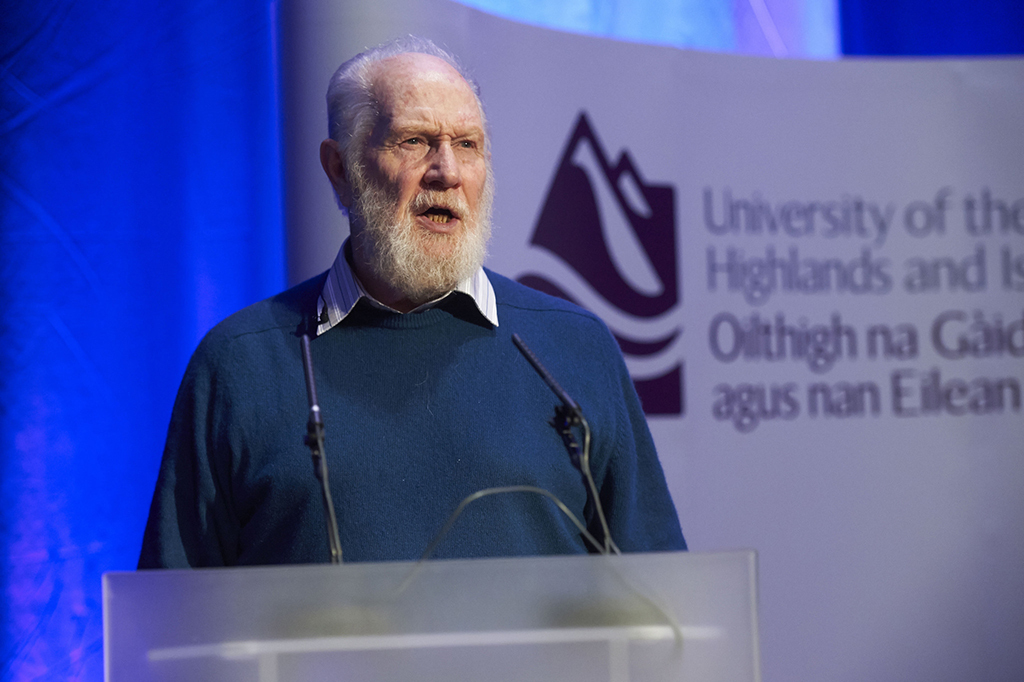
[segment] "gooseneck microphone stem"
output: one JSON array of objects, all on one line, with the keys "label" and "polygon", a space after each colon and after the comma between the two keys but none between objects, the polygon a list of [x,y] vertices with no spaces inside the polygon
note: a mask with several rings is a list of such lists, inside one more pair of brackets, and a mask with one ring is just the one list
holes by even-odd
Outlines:
[{"label": "gooseneck microphone stem", "polygon": [[513,342],[539,375],[559,399],[575,419],[585,422],[582,411],[578,404],[567,394],[529,348],[518,334],[512,333]]},{"label": "gooseneck microphone stem", "polygon": [[[590,469],[590,455],[591,431],[580,407],[562,388],[517,333],[512,333],[512,341],[560,401],[562,405],[555,407],[555,416],[550,423],[560,435],[568,453],[572,464],[581,474],[588,498],[588,507],[592,508],[599,522],[603,536],[602,553],[620,553],[619,549],[612,538],[597,488]],[[579,427],[583,437],[582,449],[573,431],[573,427]]]},{"label": "gooseneck microphone stem", "polygon": [[323,505],[330,548],[330,564],[342,564],[342,553],[337,521],[329,485],[328,469],[324,452],[324,428],[317,399],[310,348],[310,339],[307,333],[301,335],[302,356],[309,407],[309,414],[305,444],[309,447],[312,457],[314,472],[320,484],[323,500]]}]

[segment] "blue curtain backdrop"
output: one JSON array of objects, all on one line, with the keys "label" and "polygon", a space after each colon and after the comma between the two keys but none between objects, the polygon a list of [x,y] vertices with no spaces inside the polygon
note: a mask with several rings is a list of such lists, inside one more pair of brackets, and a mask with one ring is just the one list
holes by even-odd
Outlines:
[{"label": "blue curtain backdrop", "polygon": [[982,55],[1024,54],[1024,0],[840,0],[841,45],[844,55],[885,56]]},{"label": "blue curtain backdrop", "polygon": [[[101,680],[102,676],[100,574],[134,567],[174,392],[190,353],[203,333],[223,316],[284,287],[273,0],[109,0],[99,3],[0,0],[0,590],[0,680]],[[940,0],[841,0],[842,44],[847,54],[977,54],[1022,53],[1021,0],[972,3]],[[775,3],[652,0],[655,10],[631,13],[625,0],[522,1],[472,0],[467,4],[562,28],[644,41],[741,51],[753,7],[772,9]],[[822,32],[832,0],[805,0],[802,46],[789,41],[789,53],[827,56],[836,38]]]},{"label": "blue curtain backdrop", "polygon": [[102,680],[100,573],[134,568],[174,393],[188,358],[202,334],[220,318],[284,287],[275,71],[273,3],[259,0],[113,0],[102,2],[0,1],[0,590],[0,680]]}]

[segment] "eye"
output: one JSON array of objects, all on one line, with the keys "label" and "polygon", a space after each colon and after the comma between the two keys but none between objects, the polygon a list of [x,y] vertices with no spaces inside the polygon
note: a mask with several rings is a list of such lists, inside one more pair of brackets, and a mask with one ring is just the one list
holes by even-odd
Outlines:
[{"label": "eye", "polygon": [[407,139],[403,143],[403,144],[412,145],[418,145],[422,143],[422,139],[415,137]]},{"label": "eye", "polygon": [[477,146],[476,142],[472,140],[461,140],[458,144],[459,147],[465,149],[475,149]]}]

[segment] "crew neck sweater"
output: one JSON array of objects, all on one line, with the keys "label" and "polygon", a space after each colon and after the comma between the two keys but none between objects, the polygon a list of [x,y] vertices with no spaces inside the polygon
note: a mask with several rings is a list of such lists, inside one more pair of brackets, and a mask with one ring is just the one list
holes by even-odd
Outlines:
[{"label": "crew neck sweater", "polygon": [[[510,340],[517,332],[583,411],[592,430],[591,467],[614,540],[623,551],[681,550],[685,543],[643,413],[615,341],[599,318],[576,306],[525,287],[488,271],[498,304],[500,326],[489,325],[462,294],[452,295],[433,308],[412,314],[390,313],[360,302],[341,323],[311,341],[314,374],[326,436],[325,449],[345,562],[418,559],[463,498],[484,488],[525,485],[548,489],[583,520],[587,492],[551,421],[560,402]],[[299,335],[308,325],[326,273],[230,316],[205,336],[190,361],[176,399],[139,563],[142,568],[324,562],[329,556],[321,493],[304,440],[308,410]],[[484,497],[469,505],[434,551],[434,559],[582,553],[589,550],[579,531],[552,502],[541,495],[520,492]]]}]

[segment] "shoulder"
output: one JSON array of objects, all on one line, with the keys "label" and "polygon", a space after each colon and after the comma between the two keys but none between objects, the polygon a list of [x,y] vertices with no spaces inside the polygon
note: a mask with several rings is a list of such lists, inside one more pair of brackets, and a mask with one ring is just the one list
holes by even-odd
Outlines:
[{"label": "shoulder", "polygon": [[269,338],[295,337],[304,327],[306,323],[315,313],[317,300],[326,276],[325,272],[276,295],[253,304],[234,313],[216,325],[204,336],[197,349],[194,357],[213,359],[225,352],[241,346],[264,342]]},{"label": "shoulder", "polygon": [[504,309],[513,314],[523,314],[527,316],[539,316],[551,321],[559,320],[566,323],[587,326],[595,326],[606,330],[603,320],[591,312],[567,300],[550,295],[519,283],[490,270],[485,270],[495,292],[495,297],[500,310]]},{"label": "shoulder", "polygon": [[606,366],[625,369],[618,343],[602,319],[593,313],[571,302],[534,289],[487,270],[493,286],[499,312],[499,334],[518,333],[535,352],[553,356],[604,358]]}]

